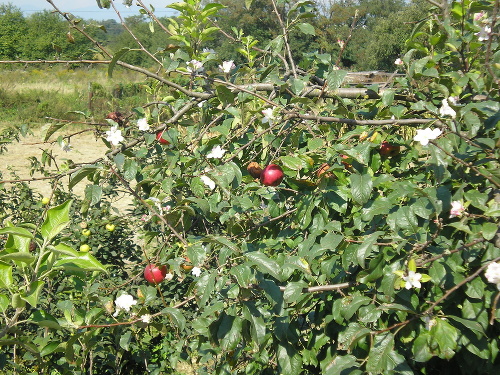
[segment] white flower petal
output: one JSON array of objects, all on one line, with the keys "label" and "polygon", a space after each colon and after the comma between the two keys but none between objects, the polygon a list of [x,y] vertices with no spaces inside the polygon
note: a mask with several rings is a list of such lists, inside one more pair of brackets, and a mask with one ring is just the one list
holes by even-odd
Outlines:
[{"label": "white flower petal", "polygon": [[203,175],[200,178],[205,184],[206,185],[211,189],[209,190],[214,190],[216,186],[215,182],[208,177],[209,176]]}]

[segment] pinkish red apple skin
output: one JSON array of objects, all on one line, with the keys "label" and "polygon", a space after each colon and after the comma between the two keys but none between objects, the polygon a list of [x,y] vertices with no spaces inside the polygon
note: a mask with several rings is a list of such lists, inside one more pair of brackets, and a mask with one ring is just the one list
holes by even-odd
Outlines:
[{"label": "pinkish red apple skin", "polygon": [[260,179],[261,183],[266,186],[278,186],[282,181],[284,177],[284,175],[283,171],[280,166],[279,166],[275,164],[270,164],[261,172]]},{"label": "pinkish red apple skin", "polygon": [[165,266],[157,266],[153,264],[150,264],[145,267],[144,272],[144,277],[148,282],[153,284],[157,284],[164,280],[165,276],[167,273],[167,267]]}]

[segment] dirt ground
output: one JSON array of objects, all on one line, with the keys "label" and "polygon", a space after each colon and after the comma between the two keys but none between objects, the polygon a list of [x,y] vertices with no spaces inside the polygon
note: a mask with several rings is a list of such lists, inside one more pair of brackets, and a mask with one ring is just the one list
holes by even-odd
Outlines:
[{"label": "dirt ground", "polygon": [[[29,157],[36,156],[40,161],[42,154],[42,149],[51,149],[59,166],[68,159],[76,163],[91,162],[103,156],[108,149],[100,139],[96,139],[92,132],[86,132],[72,137],[71,142],[72,150],[68,152],[63,151],[57,143],[43,143],[43,139],[48,126],[44,126],[33,131],[34,135],[30,135],[22,139],[19,143],[15,142],[8,145],[8,151],[0,155],[0,171],[3,176],[3,180],[11,180],[10,169],[14,170],[20,179],[41,178],[42,174],[29,175],[30,165]],[[30,186],[43,196],[50,196],[51,192],[50,180],[35,180],[29,182]],[[122,198],[113,203],[113,206],[121,211],[127,207],[131,201],[129,196],[122,194]],[[85,188],[87,184],[85,178],[73,188],[73,192],[78,196],[83,196]],[[60,133],[57,133],[50,138],[54,141]]]}]

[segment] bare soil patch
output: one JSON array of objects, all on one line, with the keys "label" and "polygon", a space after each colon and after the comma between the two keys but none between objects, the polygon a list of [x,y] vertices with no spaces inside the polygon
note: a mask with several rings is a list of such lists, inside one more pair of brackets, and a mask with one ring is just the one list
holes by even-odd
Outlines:
[{"label": "bare soil patch", "polygon": [[[59,166],[64,163],[69,159],[75,163],[85,163],[92,162],[104,156],[108,148],[103,144],[101,140],[96,138],[92,132],[85,132],[71,137],[71,142],[72,150],[68,152],[63,151],[57,143],[43,143],[46,130],[45,126],[40,128],[33,130],[33,134],[21,139],[20,142],[14,142],[8,146],[8,151],[0,155],[0,171],[3,176],[3,180],[12,180],[10,170],[14,171],[21,180],[33,180],[27,182],[34,190],[44,196],[50,196],[51,192],[51,179],[39,180],[36,179],[43,177],[39,172],[30,177],[30,169],[31,163],[28,158],[33,156],[40,160],[42,155],[42,150],[47,149],[52,151],[55,161]],[[127,208],[131,204],[131,199],[128,195],[124,194],[117,201],[113,202],[113,206],[121,211]],[[73,192],[76,196],[83,197],[85,188],[87,184],[85,179],[74,187]]]}]

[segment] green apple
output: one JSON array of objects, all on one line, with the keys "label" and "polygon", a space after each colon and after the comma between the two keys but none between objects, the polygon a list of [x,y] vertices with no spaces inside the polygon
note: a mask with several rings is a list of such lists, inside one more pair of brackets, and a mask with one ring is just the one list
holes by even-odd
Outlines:
[{"label": "green apple", "polygon": [[82,235],[87,236],[87,237],[91,235],[91,231],[88,229],[83,229],[82,231]]},{"label": "green apple", "polygon": [[113,232],[115,229],[115,225],[113,224],[108,223],[107,225],[106,223],[106,230],[110,231],[108,232]]},{"label": "green apple", "polygon": [[49,204],[50,202],[50,198],[46,197],[43,197],[41,201],[42,204],[45,205]]},{"label": "green apple", "polygon": [[80,247],[80,251],[83,252],[88,252],[90,250],[90,246],[87,244],[82,244]]}]

